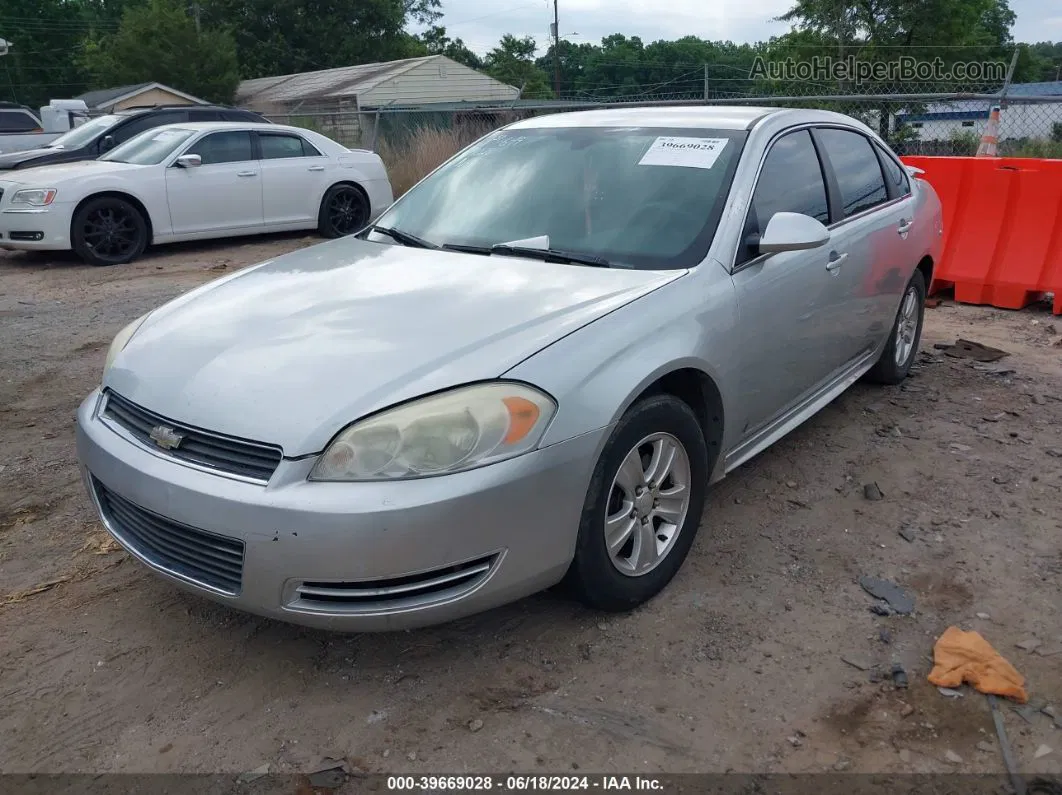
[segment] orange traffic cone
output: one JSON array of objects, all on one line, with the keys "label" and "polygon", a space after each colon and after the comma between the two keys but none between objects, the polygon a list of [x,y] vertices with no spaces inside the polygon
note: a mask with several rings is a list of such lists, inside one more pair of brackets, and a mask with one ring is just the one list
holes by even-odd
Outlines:
[{"label": "orange traffic cone", "polygon": [[997,151],[1000,121],[1000,109],[998,106],[991,109],[990,117],[980,141],[976,154],[977,157],[997,157]]}]

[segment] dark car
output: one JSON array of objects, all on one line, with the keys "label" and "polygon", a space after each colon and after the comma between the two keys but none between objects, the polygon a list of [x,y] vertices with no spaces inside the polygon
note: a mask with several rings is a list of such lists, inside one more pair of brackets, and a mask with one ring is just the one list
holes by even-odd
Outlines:
[{"label": "dark car", "polygon": [[27,106],[12,102],[2,101],[0,105],[0,134],[7,133],[27,133],[40,132],[42,128],[41,121],[35,112]]},{"label": "dark car", "polygon": [[22,169],[45,165],[95,159],[116,146],[149,129],[163,125],[190,122],[225,121],[270,123],[267,119],[251,111],[221,106],[203,106],[171,105],[131,108],[94,118],[62,135],[42,147],[0,155],[0,170]]}]

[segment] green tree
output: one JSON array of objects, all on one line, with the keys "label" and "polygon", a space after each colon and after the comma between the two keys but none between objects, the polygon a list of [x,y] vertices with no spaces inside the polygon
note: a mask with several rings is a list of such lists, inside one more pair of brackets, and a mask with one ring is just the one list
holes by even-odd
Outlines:
[{"label": "green tree", "polygon": [[229,30],[235,38],[242,76],[246,78],[279,75],[402,58],[424,53],[423,45],[403,29],[409,21],[432,24],[439,16],[440,0],[319,0],[309,3],[304,0],[201,0],[201,19],[216,27]]},{"label": "green tree", "polygon": [[[797,24],[796,32],[772,41],[775,52],[789,47],[805,61],[818,44],[818,54],[870,62],[895,62],[902,56],[924,61],[939,59],[946,65],[962,62],[1008,62],[1013,49],[1010,31],[1015,19],[1007,0],[866,0],[854,4],[838,0],[797,0],[795,5],[779,19]],[[816,93],[857,91],[871,93],[913,93],[996,90],[1002,86],[1001,80],[986,84],[963,84],[941,79],[914,83],[894,82],[884,85],[854,87],[843,82],[816,86]],[[893,103],[883,101],[862,110],[874,112],[881,137],[888,137],[891,115],[902,108]]]},{"label": "green tree", "polygon": [[202,26],[200,31],[179,0],[151,0],[146,5],[127,7],[116,33],[86,40],[81,60],[96,87],[107,87],[140,82],[157,81],[205,99],[231,103],[240,79],[235,44],[230,33]]},{"label": "green tree", "polygon": [[537,46],[532,37],[518,38],[510,34],[505,34],[497,46],[487,54],[484,60],[485,71],[497,80],[522,89],[521,97],[527,99],[552,98],[553,94],[549,87],[549,79],[545,71],[535,64],[534,57]]},{"label": "green tree", "polygon": [[1028,82],[1046,82],[1062,80],[1062,42],[1040,42],[1028,45],[1026,49],[1030,63],[1029,75],[1025,76]]},{"label": "green tree", "polygon": [[467,47],[461,38],[451,39],[447,36],[445,27],[433,26],[417,37],[424,46],[426,53],[432,55],[443,55],[476,70],[483,69],[483,62],[481,58]]},{"label": "green tree", "polygon": [[894,60],[905,55],[927,60],[939,57],[946,63],[992,60],[1009,61],[1012,51],[1010,30],[1016,18],[1007,0],[866,0],[860,3],[848,3],[843,0],[797,0],[796,4],[779,19],[795,23],[799,32],[808,32],[818,37],[825,47],[823,54],[845,57],[851,55],[863,60],[880,61]]},{"label": "green tree", "polygon": [[0,5],[0,36],[12,43],[9,54],[0,59],[0,97],[7,101],[16,101],[35,107],[45,104],[52,98],[64,98],[83,92],[88,86],[87,77],[72,56],[78,51],[83,36],[92,29],[89,10],[82,3],[71,0],[4,0]]},{"label": "green tree", "polygon": [[[561,95],[567,98],[596,99],[650,97],[701,98],[708,86],[709,96],[720,97],[748,93],[748,75],[761,46],[708,41],[691,35],[671,42],[662,40],[645,45],[640,38],[616,33],[604,38],[599,45],[561,41],[559,47],[561,74]],[[553,70],[553,46],[535,63],[549,75]]]}]

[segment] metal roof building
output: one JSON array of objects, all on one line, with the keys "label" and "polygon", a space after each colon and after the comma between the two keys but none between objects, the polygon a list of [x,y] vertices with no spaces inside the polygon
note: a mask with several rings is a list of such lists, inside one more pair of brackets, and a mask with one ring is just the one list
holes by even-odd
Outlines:
[{"label": "metal roof building", "polygon": [[448,102],[513,100],[519,96],[519,90],[444,56],[436,55],[381,63],[364,64],[296,74],[245,80],[238,87],[236,100],[239,105],[267,113],[295,113],[301,111],[332,112],[342,110],[360,110],[397,105],[406,106]]}]

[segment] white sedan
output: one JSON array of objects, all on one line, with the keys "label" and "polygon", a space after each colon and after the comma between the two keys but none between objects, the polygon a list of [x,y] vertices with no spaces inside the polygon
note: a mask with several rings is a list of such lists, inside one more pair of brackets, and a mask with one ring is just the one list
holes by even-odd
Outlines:
[{"label": "white sedan", "polygon": [[95,265],[122,264],[137,258],[150,244],[316,228],[325,237],[338,237],[360,231],[393,202],[392,190],[382,160],[372,152],[348,149],[318,133],[290,126],[210,122],[171,125],[148,130],[94,161],[46,166],[13,172],[15,179],[0,180],[0,247],[11,249],[42,250],[74,250],[85,262]]}]

